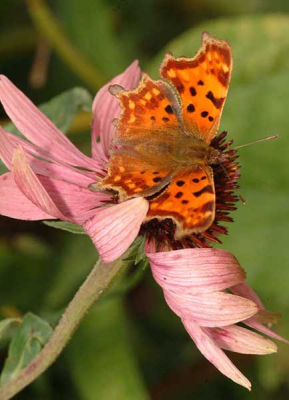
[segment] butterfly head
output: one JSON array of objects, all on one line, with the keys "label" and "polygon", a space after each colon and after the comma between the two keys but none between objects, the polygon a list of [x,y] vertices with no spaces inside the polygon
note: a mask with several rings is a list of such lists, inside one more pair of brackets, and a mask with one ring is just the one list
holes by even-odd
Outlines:
[{"label": "butterfly head", "polygon": [[224,162],[229,161],[231,156],[235,154],[236,152],[231,150],[229,154],[220,150],[210,146],[208,149],[207,154],[208,165],[214,165],[221,164]]}]

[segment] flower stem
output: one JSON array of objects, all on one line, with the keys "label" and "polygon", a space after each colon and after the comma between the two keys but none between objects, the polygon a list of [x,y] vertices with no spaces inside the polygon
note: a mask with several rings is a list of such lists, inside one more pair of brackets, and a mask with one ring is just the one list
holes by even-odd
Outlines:
[{"label": "flower stem", "polygon": [[12,380],[3,386],[0,390],[0,400],[7,400],[11,398],[34,380],[50,366],[55,360],[68,342],[79,323],[92,306],[108,289],[124,268],[120,259],[112,263],[106,264],[99,260],[64,312],[50,339],[36,358],[26,367],[22,371],[16,379]]},{"label": "flower stem", "polygon": [[69,40],[46,4],[45,0],[26,0],[30,15],[36,27],[43,36],[50,44],[67,65],[90,87],[95,90],[102,86],[106,80],[104,76],[96,70],[96,68],[85,58],[83,54],[74,47]]}]

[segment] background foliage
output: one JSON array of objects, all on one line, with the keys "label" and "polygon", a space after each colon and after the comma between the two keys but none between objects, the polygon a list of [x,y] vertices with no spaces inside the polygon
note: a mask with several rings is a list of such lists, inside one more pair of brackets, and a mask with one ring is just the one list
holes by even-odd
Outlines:
[{"label": "background foliage", "polygon": [[[64,91],[68,91],[43,108],[82,150],[89,152],[90,106],[92,97],[100,85],[122,71],[133,59],[139,58],[142,68],[156,77],[159,63],[167,49],[175,55],[193,56],[199,45],[201,32],[205,30],[230,42],[233,51],[234,65],[231,87],[220,127],[227,130],[237,145],[276,133],[279,140],[240,150],[240,161],[242,165],[241,192],[247,202],[234,213],[235,222],[222,246],[234,253],[247,271],[248,281],[260,295],[269,310],[282,312],[283,318],[276,330],[289,338],[289,255],[287,244],[289,223],[288,184],[289,33],[289,6],[286,0],[269,1],[189,0],[56,0],[49,2],[30,0],[23,2],[15,0],[2,0],[0,4],[1,21],[0,36],[0,72],[7,75],[39,105]],[[289,395],[289,349],[281,343],[277,355],[263,357],[231,356],[254,384],[251,394],[220,375],[199,353],[184,330],[180,321],[166,306],[160,288],[156,285],[147,268],[142,279],[127,291],[114,289],[88,315],[57,362],[38,380],[16,397],[20,399],[73,399],[77,400],[112,399],[222,399],[229,396],[233,399],[287,399]],[[87,237],[53,229],[39,222],[22,222],[0,216],[0,314],[2,318],[12,318],[10,326],[0,326],[0,361],[3,366],[7,356],[9,339],[13,337],[8,355],[18,343],[13,333],[20,319],[26,314],[24,321],[32,321],[42,335],[49,335],[44,323],[28,310],[43,318],[53,326],[62,311],[97,259],[96,251]],[[46,21],[40,11],[43,5],[49,6],[54,19]],[[7,380],[14,367],[8,357],[2,379]],[[33,343],[20,360],[25,363],[39,344]],[[17,340],[29,340],[23,324]],[[2,110],[1,123],[8,122]],[[70,90],[77,86],[86,88]]]}]

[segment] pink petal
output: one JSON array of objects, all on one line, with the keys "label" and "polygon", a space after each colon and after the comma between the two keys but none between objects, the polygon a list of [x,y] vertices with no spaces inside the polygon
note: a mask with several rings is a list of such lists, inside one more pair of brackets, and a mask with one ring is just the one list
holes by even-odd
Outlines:
[{"label": "pink petal", "polygon": [[23,220],[34,220],[53,219],[54,217],[46,213],[36,206],[25,196],[21,192],[16,184],[12,173],[7,173],[0,176],[0,214],[8,217]]},{"label": "pink petal", "polygon": [[104,262],[110,262],[121,256],[128,248],[132,243],[138,234],[141,225],[148,211],[148,201],[143,198],[139,197],[124,202],[117,205],[96,210],[96,215],[85,223],[84,227],[98,250]]},{"label": "pink petal", "polygon": [[258,305],[260,311],[257,314],[243,322],[248,326],[264,334],[273,338],[281,341],[289,345],[289,342],[281,336],[274,332],[270,329],[261,323],[272,323],[276,322],[276,319],[279,315],[276,313],[271,313],[265,310],[264,306],[262,302],[256,293],[250,288],[251,287],[244,282],[229,289],[235,294],[240,295],[252,300]]},{"label": "pink petal", "polygon": [[[109,158],[103,147],[101,142],[94,142],[93,151],[93,157],[101,162],[103,166],[107,163]],[[94,140],[92,136],[92,141]]]},{"label": "pink petal", "polygon": [[19,143],[25,151],[27,160],[35,173],[51,177],[68,182],[74,183],[80,186],[87,187],[92,183],[96,182],[97,178],[96,174],[88,171],[82,171],[68,165],[61,165],[57,163],[40,160],[30,155],[31,153],[37,157],[45,158],[46,154],[35,146],[22,139],[10,134],[6,132],[0,127],[0,157],[8,169],[12,170],[12,161],[14,150],[18,147]]},{"label": "pink petal", "polygon": [[281,341],[287,344],[289,344],[289,341],[284,338],[273,331],[259,322],[258,322],[252,317],[243,322],[248,326],[268,336]]},{"label": "pink petal", "polygon": [[92,143],[92,156],[98,160],[99,150],[96,145],[98,136],[100,136],[100,142],[103,147],[105,156],[108,157],[108,151],[110,147],[111,141],[114,135],[115,129],[112,123],[113,119],[118,117],[120,113],[120,107],[117,99],[109,93],[108,89],[111,84],[120,84],[125,90],[130,90],[136,87],[139,81],[141,72],[137,59],[121,74],[116,77],[111,81],[99,90],[94,100],[93,107]]},{"label": "pink petal", "polygon": [[106,202],[110,201],[110,196],[100,192],[93,192],[86,188],[80,187],[76,185],[39,175],[38,178],[44,188],[54,203],[64,216],[67,219],[77,224],[81,224],[96,214],[96,207],[102,206]]},{"label": "pink petal", "polygon": [[202,249],[186,249],[167,252],[153,253],[147,253],[154,278],[164,290],[169,290],[180,293],[190,293],[193,295],[221,290],[237,284],[245,279],[245,272],[240,266],[234,256],[227,251],[207,248]]},{"label": "pink petal", "polygon": [[260,335],[254,332],[242,327],[233,325],[220,328],[205,328],[205,332],[210,336],[218,347],[228,350],[244,354],[256,354],[260,355],[265,354],[269,354],[277,352],[277,348],[276,344]]},{"label": "pink petal", "polygon": [[30,154],[36,157],[40,157],[48,161],[56,163],[61,166],[71,169],[69,170],[77,171],[77,173],[89,178],[94,181],[96,180],[96,174],[103,174],[103,168],[102,164],[99,164],[99,169],[94,168],[94,171],[90,171],[73,167],[67,164],[60,158],[53,154],[47,152],[35,145],[30,143],[26,140],[12,134],[3,130],[2,130],[13,144],[17,147],[19,143],[23,148],[25,150],[26,154]]},{"label": "pink petal", "polygon": [[249,299],[256,303],[260,310],[264,310],[265,308],[262,302],[258,296],[250,286],[244,282],[240,283],[235,286],[230,288],[231,292],[235,294]]},{"label": "pink petal", "polygon": [[165,291],[164,294],[167,302],[172,311],[178,315],[182,319],[190,318],[196,321],[199,325],[209,327],[218,327],[230,325],[244,320],[254,315],[258,310],[257,306],[250,300],[237,296],[222,292],[215,292],[194,296],[180,291],[177,293],[170,291]]},{"label": "pink petal", "polygon": [[183,323],[187,331],[195,343],[198,348],[202,353],[219,371],[232,380],[237,383],[245,387],[249,390],[251,390],[251,384],[248,380],[234,365],[225,354],[214,342],[204,331],[200,326],[191,320],[182,320]]},{"label": "pink petal", "polygon": [[79,151],[66,136],[62,134],[48,118],[18,89],[14,85],[7,77],[0,75],[0,99],[6,112],[17,127],[27,138],[44,150],[55,155],[65,162],[69,164],[89,169],[95,170],[99,170],[99,163],[89,158]]},{"label": "pink petal", "polygon": [[15,181],[18,187],[23,194],[35,205],[47,214],[57,218],[65,220],[65,216],[62,214],[46,191],[42,185],[38,178],[34,173],[29,165],[26,160],[25,154],[23,149],[19,146],[14,152],[13,161],[13,173]]}]

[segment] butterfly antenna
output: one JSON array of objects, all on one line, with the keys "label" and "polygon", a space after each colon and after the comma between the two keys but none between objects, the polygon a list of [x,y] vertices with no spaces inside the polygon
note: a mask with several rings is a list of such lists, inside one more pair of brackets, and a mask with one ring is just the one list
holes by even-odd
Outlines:
[{"label": "butterfly antenna", "polygon": [[264,138],[251,142],[241,145],[234,147],[234,151],[235,150],[245,147],[258,143],[273,139],[275,139],[279,136],[277,135],[271,135],[271,136]]},{"label": "butterfly antenna", "polygon": [[226,170],[223,164],[221,163],[218,164],[222,167],[222,168],[225,174],[229,181],[232,185],[238,196],[242,203],[245,205],[245,203],[246,203],[244,198],[241,194],[236,185],[231,179]]},{"label": "butterfly antenna", "polygon": [[[234,151],[235,150],[252,145],[258,143],[266,141],[273,139],[275,139],[279,136],[275,134],[276,135],[267,136],[269,137],[264,138],[251,142],[241,145],[234,147]],[[239,197],[242,203],[245,204],[245,200],[239,191],[236,185],[231,179],[222,163],[220,163],[221,166],[225,174],[229,181],[232,185]]]}]

